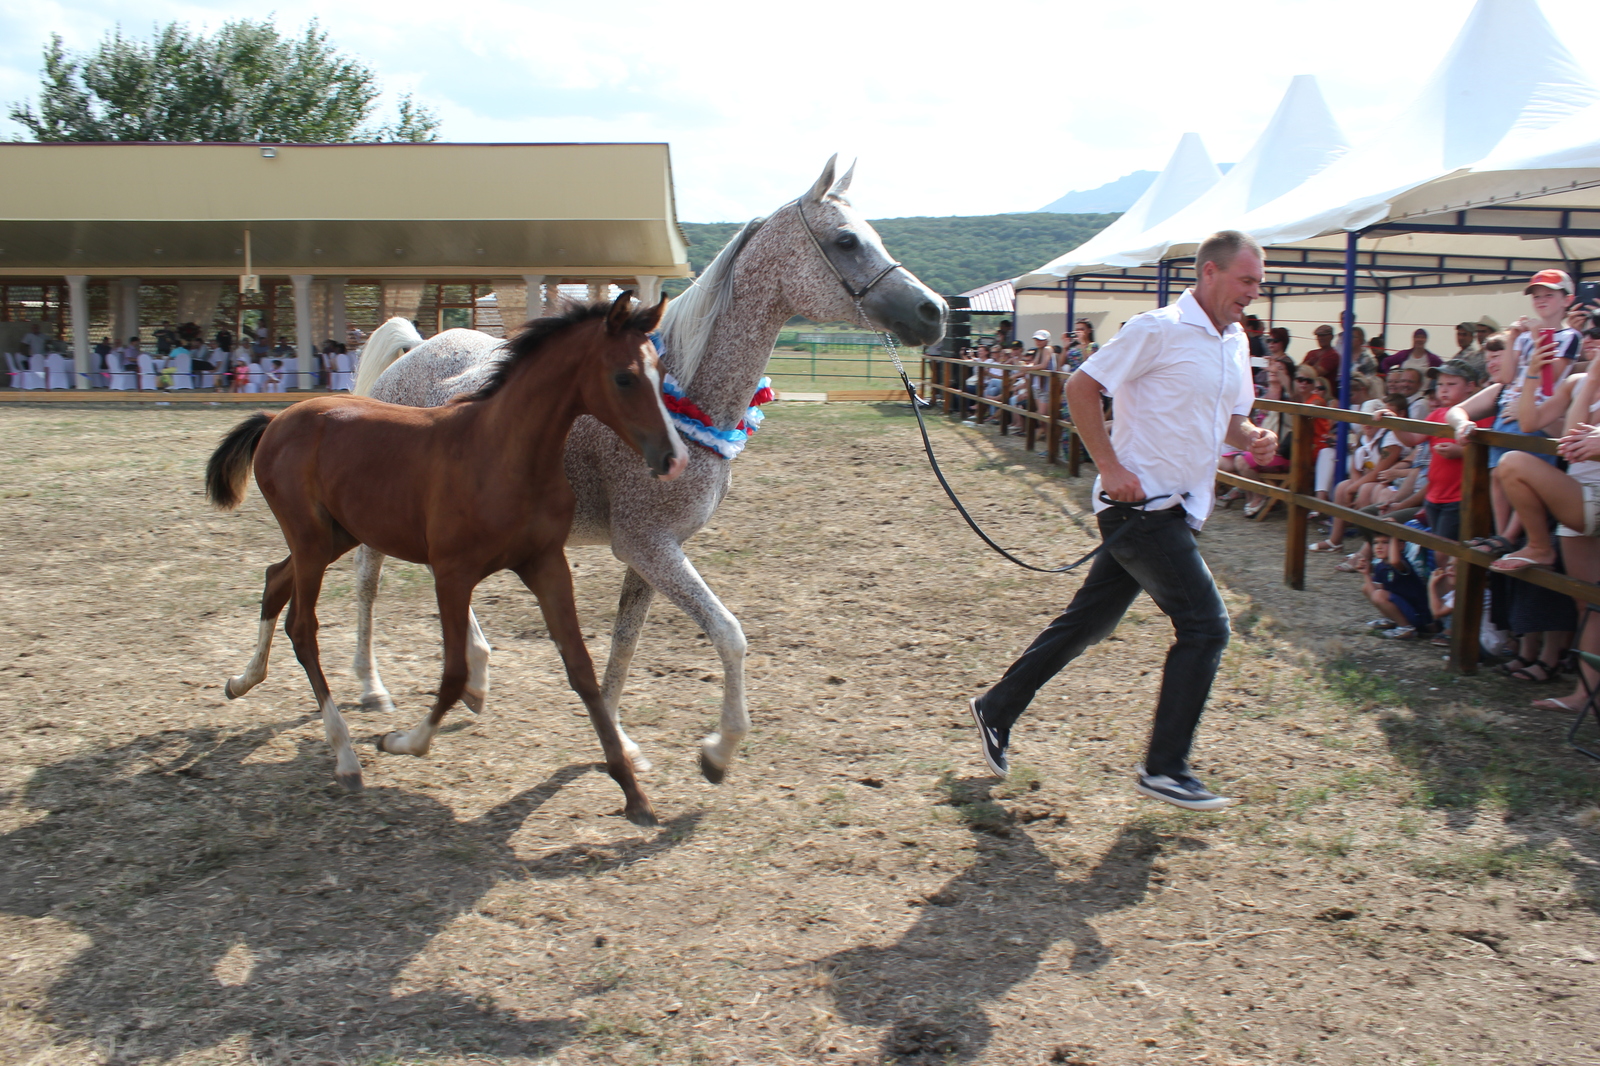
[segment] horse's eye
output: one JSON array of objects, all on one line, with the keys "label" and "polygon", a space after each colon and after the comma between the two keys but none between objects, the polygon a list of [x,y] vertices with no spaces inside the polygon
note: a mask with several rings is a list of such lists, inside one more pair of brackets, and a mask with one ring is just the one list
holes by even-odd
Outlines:
[{"label": "horse's eye", "polygon": [[615,383],[619,388],[628,389],[632,388],[637,385],[638,379],[634,373],[628,371],[617,372],[614,378]]},{"label": "horse's eye", "polygon": [[860,244],[859,239],[855,233],[851,232],[845,232],[836,238],[835,242],[838,247],[847,251],[855,249]]}]

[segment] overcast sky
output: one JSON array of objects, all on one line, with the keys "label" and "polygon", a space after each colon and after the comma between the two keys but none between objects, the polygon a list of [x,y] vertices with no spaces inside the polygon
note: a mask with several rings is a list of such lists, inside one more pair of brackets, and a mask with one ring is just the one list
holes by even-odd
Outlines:
[{"label": "overcast sky", "polygon": [[[365,60],[390,92],[411,91],[442,118],[444,140],[457,141],[667,141],[671,144],[680,217],[687,222],[741,220],[770,211],[808,187],[831,152],[861,159],[851,199],[870,217],[979,214],[1036,209],[1070,190],[1091,188],[1135,169],[1159,169],[1183,131],[1199,131],[1216,161],[1235,161],[1256,138],[1294,74],[1316,74],[1336,118],[1357,141],[1416,93],[1471,10],[1471,0],[1278,0],[1091,4],[1069,0],[1019,0],[998,4],[862,0],[761,5],[731,0],[622,5],[485,0],[459,5],[417,0],[344,0],[340,4],[78,0],[0,0],[0,101],[13,102],[36,94],[43,44],[57,31],[71,49],[87,49],[115,25],[134,35],[172,19],[214,27],[227,19],[274,13],[280,29],[295,30],[317,16],[338,47]],[[1599,68],[1600,5],[1591,0],[1541,0],[1546,17],[1593,74]],[[23,128],[0,119],[0,136],[18,136]]]}]

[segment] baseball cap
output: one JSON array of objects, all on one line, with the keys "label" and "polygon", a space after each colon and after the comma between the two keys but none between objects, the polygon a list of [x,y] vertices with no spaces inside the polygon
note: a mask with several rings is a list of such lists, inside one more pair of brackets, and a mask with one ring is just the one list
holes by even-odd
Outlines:
[{"label": "baseball cap", "polygon": [[1562,291],[1569,295],[1575,291],[1570,275],[1561,269],[1548,268],[1539,271],[1531,277],[1524,291],[1525,295],[1530,294],[1535,287],[1541,286]]},{"label": "baseball cap", "polygon": [[1037,331],[1032,335],[1034,340],[1050,340],[1051,334],[1047,331],[1042,329]]},{"label": "baseball cap", "polygon": [[1468,382],[1475,383],[1481,381],[1483,374],[1475,365],[1464,360],[1458,359],[1452,359],[1438,368],[1438,374],[1459,377]]},{"label": "baseball cap", "polygon": [[1314,335],[1322,336],[1325,335],[1329,336],[1333,335],[1335,331],[1332,326],[1326,325],[1320,325],[1314,329]]}]

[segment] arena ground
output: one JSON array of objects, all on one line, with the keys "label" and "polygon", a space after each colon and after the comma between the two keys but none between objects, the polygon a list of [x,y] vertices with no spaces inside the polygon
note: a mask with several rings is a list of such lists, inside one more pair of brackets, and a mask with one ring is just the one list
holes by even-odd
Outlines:
[{"label": "arena ground", "polygon": [[[475,603],[496,651],[489,713],[440,739],[426,761],[366,753],[368,792],[342,796],[304,678],[281,640],[271,678],[245,700],[226,702],[221,685],[248,658],[262,568],[284,549],[256,491],[236,515],[209,512],[199,493],[203,458],[243,408],[9,407],[0,414],[10,454],[0,474],[0,736],[11,754],[0,769],[0,1063],[603,1063],[1552,1064],[1600,1062],[1600,767],[1563,747],[1564,722],[1526,709],[1540,689],[1444,673],[1441,649],[1379,641],[1348,628],[1371,616],[1352,580],[1314,556],[1305,593],[1281,586],[1282,524],[1219,513],[1203,537],[1237,623],[1196,756],[1205,778],[1246,802],[1222,815],[1189,815],[1138,797],[1130,786],[1170,630],[1149,602],[1044,692],[1014,740],[1015,774],[1002,785],[985,774],[963,706],[1064,602],[1079,579],[1024,574],[981,549],[938,494],[903,406],[779,405],[738,468],[734,493],[690,554],[747,628],[754,733],[722,787],[700,779],[696,744],[713,725],[721,686],[715,654],[681,614],[657,603],[633,671],[625,719],[656,765],[644,780],[665,823],[653,832],[629,826],[529,596],[506,574],[484,583]],[[1076,557],[1093,544],[1082,519],[1088,488],[985,432],[938,424],[934,435],[953,479],[983,522],[1042,561]],[[349,713],[362,736],[412,722],[434,688],[439,639],[425,570],[391,565],[380,607],[382,664],[404,719]],[[321,607],[324,655],[337,695],[354,700],[349,561],[331,571]],[[603,657],[620,568],[603,550],[571,552],[591,648]]]}]

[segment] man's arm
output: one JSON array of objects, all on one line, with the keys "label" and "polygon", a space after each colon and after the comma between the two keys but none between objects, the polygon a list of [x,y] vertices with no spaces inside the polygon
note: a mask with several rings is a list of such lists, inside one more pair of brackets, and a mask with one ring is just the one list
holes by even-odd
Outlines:
[{"label": "man's arm", "polygon": [[1138,477],[1122,465],[1115,453],[1106,427],[1101,399],[1102,385],[1086,371],[1080,368],[1068,381],[1066,390],[1073,426],[1099,471],[1103,491],[1110,499],[1126,502],[1138,501],[1147,498]]},{"label": "man's arm", "polygon": [[1230,416],[1224,441],[1232,447],[1249,450],[1258,463],[1265,465],[1275,456],[1278,442],[1276,434],[1255,425],[1244,415],[1234,414]]}]

